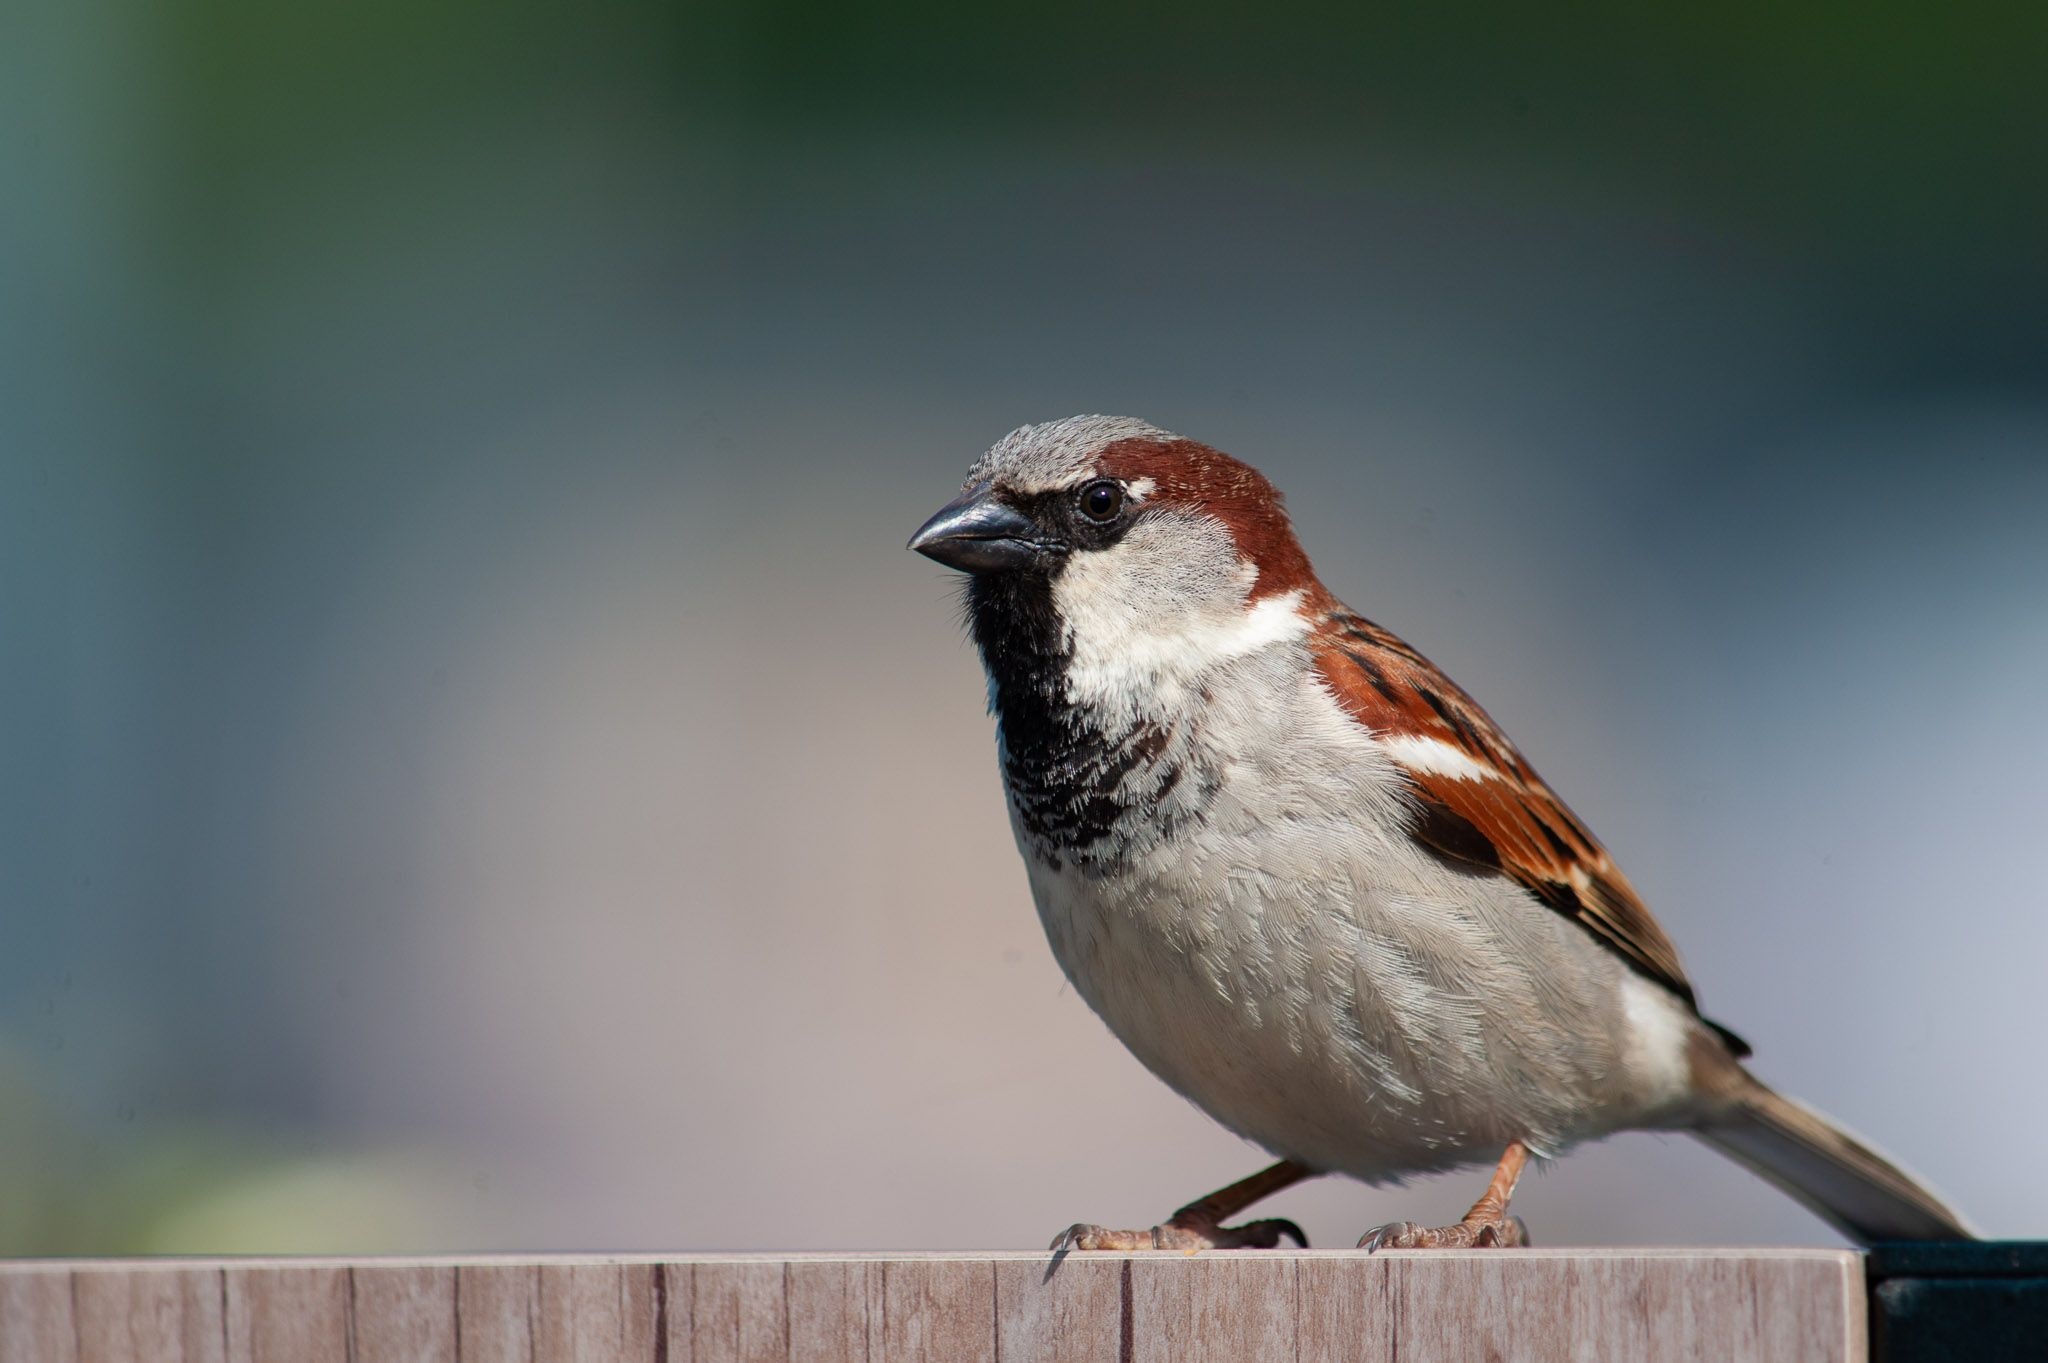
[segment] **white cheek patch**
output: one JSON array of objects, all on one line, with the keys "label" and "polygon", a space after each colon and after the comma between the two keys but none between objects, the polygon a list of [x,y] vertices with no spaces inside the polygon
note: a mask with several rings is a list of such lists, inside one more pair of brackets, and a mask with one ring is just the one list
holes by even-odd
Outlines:
[{"label": "white cheek patch", "polygon": [[1231,621],[1203,621],[1175,631],[1128,630],[1113,650],[1084,649],[1080,643],[1081,631],[1075,630],[1075,656],[1069,670],[1069,690],[1077,697],[1101,698],[1130,688],[1148,685],[1171,694],[1208,669],[1248,655],[1273,644],[1299,639],[1307,633],[1307,624],[1298,613],[1301,595],[1298,591],[1260,601],[1249,608],[1236,606],[1237,618]]},{"label": "white cheek patch", "polygon": [[1072,554],[1054,583],[1053,596],[1071,654],[1066,683],[1071,700],[1126,715],[1185,705],[1188,691],[1208,670],[1267,647],[1306,636],[1310,623],[1301,616],[1299,590],[1251,603],[1257,569],[1242,560],[1226,528],[1207,516],[1155,515],[1139,523],[1115,546]]}]

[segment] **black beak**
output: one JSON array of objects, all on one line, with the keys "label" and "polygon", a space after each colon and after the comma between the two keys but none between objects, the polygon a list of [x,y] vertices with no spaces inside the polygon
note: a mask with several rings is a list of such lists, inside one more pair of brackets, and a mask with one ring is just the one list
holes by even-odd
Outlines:
[{"label": "black beak", "polygon": [[1041,541],[1039,528],[1020,512],[993,497],[989,482],[978,484],[935,513],[912,537],[906,546],[952,568],[976,574],[1014,569],[1032,563],[1051,549]]}]

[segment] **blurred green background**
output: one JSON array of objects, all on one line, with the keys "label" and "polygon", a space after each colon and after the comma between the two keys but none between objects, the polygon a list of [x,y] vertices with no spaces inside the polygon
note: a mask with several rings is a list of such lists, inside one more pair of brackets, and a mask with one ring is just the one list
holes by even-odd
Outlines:
[{"label": "blurred green background", "polygon": [[[2045,927],[2030,855],[2048,819],[2048,80],[2048,12],[2037,6],[1049,6],[1003,11],[916,4],[0,2],[0,1252],[1034,1245],[1076,1218],[1143,1225],[1256,1161],[1142,1074],[1061,985],[1039,938],[1000,808],[979,684],[941,574],[899,547],[979,449],[1015,424],[1087,410],[1129,411],[1245,455],[1291,490],[1305,541],[1339,594],[1411,638],[1475,690],[1622,858],[1680,941],[1710,1011],[1757,1042],[1762,1070],[1920,1165],[1994,1232],[2041,1232],[2048,1202],[2024,1177],[2048,1100],[2028,1048]],[[1526,1196],[1541,1240],[1814,1240],[1818,1223],[1705,1153],[1639,1136],[1569,1159]],[[1430,1182],[1405,1191],[1311,1186],[1275,1203],[1333,1244],[1382,1219],[1455,1212],[1471,1190]]]}]

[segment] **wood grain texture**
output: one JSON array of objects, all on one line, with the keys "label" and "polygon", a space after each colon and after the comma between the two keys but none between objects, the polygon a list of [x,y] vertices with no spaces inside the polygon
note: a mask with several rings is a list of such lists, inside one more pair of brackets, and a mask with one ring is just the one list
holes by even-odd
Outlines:
[{"label": "wood grain texture", "polygon": [[262,1363],[274,1359],[291,1359],[299,1363],[349,1363],[354,1330],[349,1266],[330,1264],[282,1265],[258,1264],[228,1268],[225,1275],[225,1342],[228,1363]]},{"label": "wood grain texture", "polygon": [[1260,1359],[1400,1363],[1433,1358],[1655,1362],[1709,1357],[1735,1363],[1865,1363],[1863,1262],[1851,1252],[1759,1250],[1541,1250],[1446,1253],[1268,1252],[1067,1256],[1055,1264],[1046,1254],[723,1255],[445,1259],[16,1262],[0,1264],[0,1363],[775,1363],[842,1359],[873,1363],[1128,1363]]},{"label": "wood grain texture", "polygon": [[[998,1358],[1009,1361],[1058,1358],[1076,1363],[1121,1363],[1123,1295],[1133,1264],[1124,1256],[1069,1256],[1049,1275],[1047,1255],[994,1261]],[[1117,1329],[1104,1328],[1105,1322],[1116,1323]]]},{"label": "wood grain texture", "polygon": [[80,1357],[80,1337],[75,1321],[74,1276],[68,1273],[26,1271],[0,1275],[0,1363],[72,1363]]},{"label": "wood grain texture", "polygon": [[[771,1363],[791,1357],[792,1314],[786,1264],[760,1263],[703,1263],[674,1269],[675,1277],[688,1292],[688,1320],[680,1330],[673,1316],[667,1324],[672,1359],[685,1359],[692,1363]],[[846,1339],[844,1322],[849,1319],[842,1304],[837,1314],[837,1328],[827,1330],[824,1340]],[[849,1344],[826,1345],[844,1352]]]},{"label": "wood grain texture", "polygon": [[228,1352],[226,1325],[226,1274],[224,1270],[165,1271],[151,1266],[132,1269],[70,1274],[77,1325],[78,1357],[102,1363],[226,1363]]},{"label": "wood grain texture", "polygon": [[456,1363],[460,1358],[457,1327],[457,1270],[452,1267],[401,1268],[368,1264],[349,1269],[353,1322],[351,1360],[355,1363]]}]

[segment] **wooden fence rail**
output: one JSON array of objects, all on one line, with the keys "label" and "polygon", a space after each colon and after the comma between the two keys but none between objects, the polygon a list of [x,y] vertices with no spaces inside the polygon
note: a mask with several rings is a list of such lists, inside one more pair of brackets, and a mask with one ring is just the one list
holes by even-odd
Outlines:
[{"label": "wooden fence rail", "polygon": [[1112,1256],[1023,1254],[732,1255],[394,1259],[39,1261],[0,1263],[0,1363],[690,1363],[853,1359],[871,1363],[1025,1363],[1029,1360],[1189,1363],[1210,1359],[1366,1363],[1418,1360],[1570,1360],[1864,1363],[1866,1307],[1862,1258],[1846,1251],[1685,1249],[1440,1253],[1262,1252]]}]

